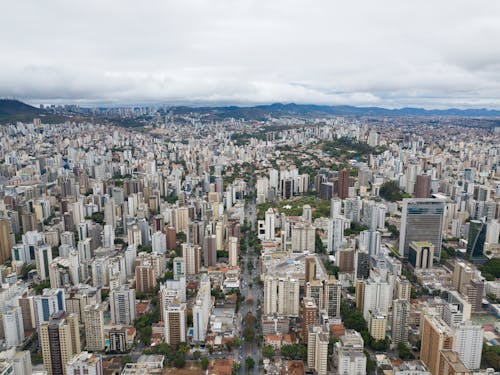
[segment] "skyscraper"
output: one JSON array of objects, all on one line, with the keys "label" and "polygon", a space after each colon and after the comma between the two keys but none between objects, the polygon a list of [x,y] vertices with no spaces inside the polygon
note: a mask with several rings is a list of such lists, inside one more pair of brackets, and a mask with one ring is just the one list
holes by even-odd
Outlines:
[{"label": "skyscraper", "polygon": [[408,340],[408,326],[410,311],[410,303],[406,300],[393,300],[393,311],[391,331],[392,341],[393,346],[397,347],[399,343],[407,344]]},{"label": "skyscraper", "polygon": [[438,375],[440,367],[440,351],[444,349],[453,349],[454,339],[454,335],[452,331],[441,318],[433,316],[426,315],[423,319],[421,330],[421,343],[420,358],[428,368],[432,375]]},{"label": "skyscraper", "polygon": [[21,307],[17,306],[5,306],[3,310],[3,317],[2,315],[4,333],[6,346],[9,347],[17,346],[23,342],[24,338],[24,328]]},{"label": "skyscraper", "polygon": [[310,369],[314,369],[317,375],[327,375],[328,351],[329,334],[326,327],[320,326],[310,326],[309,328],[307,346],[307,364]]},{"label": "skyscraper", "polygon": [[12,237],[11,239],[9,220],[7,217],[1,217],[0,220],[0,264],[4,264],[6,260],[10,259],[11,255]]},{"label": "skyscraper", "polygon": [[151,293],[155,290],[156,286],[156,275],[155,270],[153,265],[149,264],[144,264],[142,265],[136,266],[135,270],[136,282],[136,291],[142,293]]},{"label": "skyscraper", "polygon": [[473,260],[479,259],[483,258],[484,245],[486,239],[487,225],[485,222],[477,220],[471,220],[469,224],[469,229],[467,246],[467,250],[466,254],[468,259]]},{"label": "skyscraper", "polygon": [[50,321],[42,324],[39,332],[44,366],[50,375],[67,375],[66,366],[70,359],[76,354],[80,353],[80,337],[77,317],[73,314],[66,315],[63,311],[54,315]]},{"label": "skyscraper", "polygon": [[317,324],[318,320],[318,307],[314,299],[310,297],[304,297],[302,301],[302,339],[306,344],[308,341],[308,336],[309,328]]},{"label": "skyscraper", "polygon": [[237,266],[238,262],[238,238],[231,235],[228,239],[228,244],[229,266]]},{"label": "skyscraper", "polygon": [[42,281],[50,279],[50,272],[49,267],[52,260],[52,250],[50,246],[46,244],[42,244],[35,247],[35,254],[36,266],[39,276]]},{"label": "skyscraper", "polygon": [[212,307],[211,291],[210,282],[205,273],[200,282],[200,287],[197,294],[196,298],[195,303],[192,309],[193,313],[193,341],[198,342],[202,342],[205,340],[206,334],[208,327],[209,319]]},{"label": "skyscraper", "polygon": [[85,327],[86,349],[90,351],[100,351],[104,350],[105,346],[104,331],[104,314],[102,305],[98,304],[93,305],[87,305],[84,310],[83,319]]},{"label": "skyscraper", "polygon": [[481,325],[473,323],[470,321],[459,324],[455,329],[454,349],[459,355],[463,363],[471,370],[479,370],[481,363],[482,350],[483,342],[483,335],[484,331]]},{"label": "skyscraper", "polygon": [[417,175],[416,179],[415,188],[415,198],[430,198],[431,188],[431,176],[429,175]]},{"label": "skyscraper", "polygon": [[130,289],[126,286],[121,286],[120,288],[112,289],[110,292],[109,298],[110,302],[111,320],[114,324],[122,324],[131,325],[135,319],[136,315],[135,298],[135,289]]},{"label": "skyscraper", "polygon": [[39,331],[42,323],[48,322],[51,316],[56,313],[65,311],[66,309],[64,291],[63,289],[44,289],[42,295],[38,295],[34,297],[35,319],[37,331]]},{"label": "skyscraper", "polygon": [[350,170],[348,169],[344,169],[340,171],[339,170],[338,181],[338,197],[343,200],[344,199],[348,198],[349,194],[350,178]]},{"label": "skyscraper", "polygon": [[404,198],[403,203],[399,243],[399,251],[401,255],[407,257],[408,255],[409,244],[413,241],[428,241],[432,243],[435,250],[434,257],[440,260],[442,240],[442,233],[445,205],[444,201],[437,199],[427,199],[423,198],[419,199]]},{"label": "skyscraper", "polygon": [[200,246],[189,243],[182,243],[182,256],[184,261],[185,269],[185,275],[190,276],[198,274],[201,266],[201,250]]},{"label": "skyscraper", "polygon": [[367,359],[363,351],[364,347],[364,343],[360,333],[354,330],[346,330],[345,334],[341,336],[339,341],[334,345],[333,360],[338,374],[347,374],[366,375],[366,367]]},{"label": "skyscraper", "polygon": [[186,342],[186,323],[187,319],[186,308],[186,304],[180,302],[177,298],[173,302],[167,305],[164,311],[165,337],[165,342],[170,345],[175,346],[183,342]]}]

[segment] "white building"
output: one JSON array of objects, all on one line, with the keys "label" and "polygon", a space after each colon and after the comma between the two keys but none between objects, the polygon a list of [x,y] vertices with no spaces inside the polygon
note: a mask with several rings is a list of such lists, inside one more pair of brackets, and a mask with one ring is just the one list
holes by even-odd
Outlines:
[{"label": "white building", "polygon": [[273,209],[271,208],[270,208],[266,211],[265,216],[265,240],[274,240],[275,238],[275,214]]},{"label": "white building", "polygon": [[163,232],[159,231],[158,231],[153,234],[152,239],[152,251],[157,253],[164,254],[167,250],[166,240],[166,236]]},{"label": "white building", "polygon": [[314,369],[317,375],[327,375],[328,353],[329,334],[327,328],[322,326],[310,326],[308,334],[307,357],[307,364],[310,369]]},{"label": "white building", "polygon": [[5,343],[7,347],[13,347],[21,344],[24,338],[24,328],[21,307],[17,306],[6,306],[3,311],[3,316],[2,316],[4,332],[5,339]]},{"label": "white building", "polygon": [[66,366],[66,375],[102,375],[103,373],[102,362],[102,358],[100,354],[90,353],[86,351],[83,351],[77,354],[69,360]]},{"label": "white building", "polygon": [[277,314],[284,316],[299,316],[299,280],[288,276],[282,277],[271,275],[264,275],[264,312],[266,315]]},{"label": "white building", "polygon": [[341,336],[339,341],[335,343],[333,356],[334,364],[337,370],[336,374],[345,375],[366,375],[366,364],[367,360],[363,351],[364,347],[364,343],[360,333],[353,330],[346,330],[345,335]]},{"label": "white building", "polygon": [[111,317],[111,321],[115,324],[121,324],[132,325],[136,317],[136,308],[135,304],[136,300],[135,295],[135,289],[130,289],[126,286],[121,286],[120,288],[111,290],[109,298],[110,302]]},{"label": "white building", "polygon": [[376,278],[371,277],[366,280],[364,287],[364,293],[363,316],[367,322],[370,318],[370,312],[378,311],[383,314],[388,314],[389,308],[391,304],[392,298],[392,289],[391,285],[387,283],[387,281]]},{"label": "white building", "polygon": [[212,308],[212,304],[210,282],[207,276],[204,274],[200,282],[200,287],[197,294],[195,303],[192,309],[193,313],[193,342],[204,342],[206,335],[208,327],[209,320]]},{"label": "white building", "polygon": [[480,368],[483,342],[483,334],[484,332],[481,325],[473,323],[470,321],[458,325],[455,329],[454,349],[459,355],[463,363],[471,370],[477,370]]}]

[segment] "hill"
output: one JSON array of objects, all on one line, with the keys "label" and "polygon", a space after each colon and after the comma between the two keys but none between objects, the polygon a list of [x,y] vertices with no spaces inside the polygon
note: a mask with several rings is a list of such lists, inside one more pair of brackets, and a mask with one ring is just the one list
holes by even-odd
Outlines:
[{"label": "hill", "polygon": [[390,109],[379,107],[359,107],[343,105],[339,106],[304,104],[289,103],[289,104],[276,103],[268,105],[261,105],[250,107],[227,106],[223,107],[194,107],[182,106],[173,108],[173,113],[196,113],[207,114],[217,117],[228,117],[243,118],[261,120],[270,115],[275,116],[284,116],[288,115],[295,116],[324,115],[355,116],[375,116],[388,117],[392,116],[396,117],[403,116],[447,116],[470,117],[500,117],[500,110],[480,109],[458,109],[454,108],[438,110],[439,109],[407,108]]},{"label": "hill", "polygon": [[32,119],[43,114],[44,111],[29,105],[17,100],[9,99],[0,99],[0,123],[12,122],[21,121],[32,121]]}]

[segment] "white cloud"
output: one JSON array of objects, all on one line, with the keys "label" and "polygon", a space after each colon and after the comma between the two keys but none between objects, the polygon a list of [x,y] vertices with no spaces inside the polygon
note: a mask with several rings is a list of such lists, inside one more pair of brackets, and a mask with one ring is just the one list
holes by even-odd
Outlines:
[{"label": "white cloud", "polygon": [[43,102],[112,103],[226,103],[243,104],[281,102],[366,105],[443,107],[447,106],[500,108],[500,2],[484,0],[473,1],[451,0],[429,1],[373,0],[361,1],[231,0],[133,1],[63,0],[46,2],[9,0],[0,4],[0,97],[13,96],[35,103]]}]

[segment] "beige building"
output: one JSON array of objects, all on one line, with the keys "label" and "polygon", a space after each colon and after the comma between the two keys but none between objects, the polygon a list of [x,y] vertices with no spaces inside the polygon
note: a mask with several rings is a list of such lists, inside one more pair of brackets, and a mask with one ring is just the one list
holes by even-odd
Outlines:
[{"label": "beige building", "polygon": [[42,350],[43,362],[46,369],[49,375],[66,375],[66,366],[70,359],[76,354],[80,353],[81,349],[80,344],[80,338],[78,320],[75,314],[66,315],[63,311],[54,315],[50,321],[42,324],[40,328],[40,342]]},{"label": "beige building", "polygon": [[89,305],[85,307],[83,315],[83,319],[85,326],[86,349],[90,351],[100,351],[104,350],[105,346],[104,333],[104,317],[103,306],[100,304],[96,304],[94,305]]},{"label": "beige building", "polygon": [[432,375],[439,375],[440,373],[441,350],[449,350],[453,349],[454,341],[454,336],[453,332],[445,322],[440,318],[436,316],[424,315],[421,331],[421,345],[420,358],[422,361],[428,368]]}]

